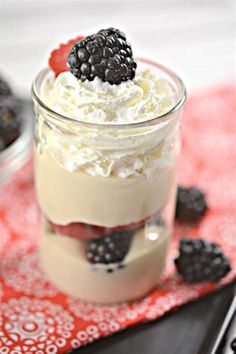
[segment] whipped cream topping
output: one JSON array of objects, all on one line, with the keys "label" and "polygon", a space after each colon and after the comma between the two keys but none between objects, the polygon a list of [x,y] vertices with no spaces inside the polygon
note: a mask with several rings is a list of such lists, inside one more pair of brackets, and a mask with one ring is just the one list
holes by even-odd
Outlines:
[{"label": "whipped cream topping", "polygon": [[89,129],[73,123],[69,124],[62,123],[62,129],[50,122],[41,113],[39,117],[37,131],[39,144],[38,145],[39,151],[46,146],[62,167],[66,168],[69,172],[80,171],[95,176],[100,176],[104,177],[115,176],[122,178],[127,178],[131,176],[143,176],[151,180],[159,168],[167,168],[172,166],[179,152],[178,127],[176,120],[164,121],[154,126],[149,126],[137,129],[138,128],[113,129],[109,124],[124,124],[143,121],[159,116],[170,110],[174,103],[174,93],[168,81],[149,69],[137,70],[135,80],[131,82],[124,82],[119,85],[111,85],[98,79],[82,82],[68,72],[60,74],[58,77],[45,80],[42,90],[42,99],[48,106],[59,113],[81,121],[108,124],[108,129]]},{"label": "whipped cream topping", "polygon": [[73,136],[69,132],[61,131],[55,127],[45,123],[43,116],[39,116],[37,132],[39,144],[37,145],[39,153],[45,148],[51,153],[61,166],[71,172],[79,171],[87,173],[93,176],[100,176],[104,177],[115,176],[122,178],[127,178],[131,176],[143,176],[151,180],[155,175],[158,168],[171,168],[175,162],[179,152],[178,126],[173,124],[164,124],[157,129],[141,130],[139,135],[135,136],[135,132],[131,130],[124,135],[121,133],[114,136],[111,132],[99,131],[94,137],[94,132],[88,132],[82,129]]},{"label": "whipped cream topping", "polygon": [[141,69],[137,68],[135,80],[123,82],[119,85],[112,85],[107,82],[102,82],[98,77],[91,81],[82,82],[69,72],[61,73],[56,79],[52,78],[46,81],[46,83],[43,87],[42,94],[43,101],[51,108],[59,113],[78,120],[92,123],[119,124],[124,124],[145,121],[152,118],[155,118],[170,110],[174,102],[174,95],[173,90],[168,81],[163,78],[159,75],[147,68]]}]

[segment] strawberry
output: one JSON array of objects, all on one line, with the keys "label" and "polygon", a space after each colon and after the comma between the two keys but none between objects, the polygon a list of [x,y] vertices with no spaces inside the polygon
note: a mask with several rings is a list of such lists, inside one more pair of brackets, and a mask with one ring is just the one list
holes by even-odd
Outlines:
[{"label": "strawberry", "polygon": [[56,76],[63,72],[68,71],[67,62],[67,58],[72,47],[76,42],[78,42],[84,38],[83,36],[78,36],[78,37],[69,41],[65,44],[61,44],[58,49],[53,50],[49,59],[49,65],[54,72]]},{"label": "strawberry", "polygon": [[71,223],[67,225],[58,225],[51,222],[49,222],[49,224],[55,233],[76,238],[77,238],[84,241],[87,240],[94,238],[101,237],[106,233],[106,228],[91,225],[77,222],[75,223]]},{"label": "strawberry", "polygon": [[87,240],[94,238],[99,238],[117,231],[123,231],[133,229],[138,229],[144,222],[144,221],[137,223],[133,223],[129,225],[120,226],[112,228],[109,228],[98,226],[82,223],[77,222],[68,224],[66,225],[61,225],[55,224],[50,221],[48,221],[49,224],[52,229],[55,233],[76,238],[77,238],[84,241]]}]

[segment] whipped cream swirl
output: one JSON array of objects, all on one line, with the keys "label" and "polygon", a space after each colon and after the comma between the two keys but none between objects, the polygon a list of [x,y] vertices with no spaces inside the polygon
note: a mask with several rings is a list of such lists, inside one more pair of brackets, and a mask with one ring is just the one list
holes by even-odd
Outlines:
[{"label": "whipped cream swirl", "polygon": [[[122,178],[127,178],[131,176],[143,176],[150,179],[154,176],[158,168],[167,168],[173,165],[179,152],[178,125],[175,120],[161,122],[157,125],[144,127],[138,130],[132,127],[121,129],[114,128],[92,130],[73,124],[72,131],[69,126],[64,126],[62,130],[50,125],[43,113],[39,117],[37,131],[39,152],[46,147],[61,166],[71,172],[78,171],[84,172],[94,176],[100,176],[104,177],[115,176]],[[136,71],[136,78],[132,81],[124,82],[119,85],[112,85],[97,78],[93,81],[82,82],[68,72],[60,74],[57,78],[47,78],[44,83],[41,95],[44,102],[52,109],[57,112],[77,120],[93,123],[114,124],[124,124],[145,121],[159,116],[169,111],[175,102],[174,91],[167,80],[149,69],[145,68]]]},{"label": "whipped cream swirl", "polygon": [[124,124],[145,121],[152,118],[155,118],[167,112],[173,105],[173,90],[168,81],[147,68],[136,70],[135,80],[123,82],[119,85],[112,85],[107,82],[102,82],[98,77],[91,81],[86,80],[85,82],[80,81],[69,72],[62,73],[55,79],[47,80],[43,87],[42,94],[43,101],[51,108],[59,113],[78,120],[92,123],[119,124]]}]

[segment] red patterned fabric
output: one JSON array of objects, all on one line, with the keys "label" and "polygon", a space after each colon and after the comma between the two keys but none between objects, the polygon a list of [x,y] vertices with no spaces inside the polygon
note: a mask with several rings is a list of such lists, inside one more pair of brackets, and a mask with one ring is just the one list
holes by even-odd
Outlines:
[{"label": "red patterned fabric", "polygon": [[[39,238],[39,221],[34,192],[31,161],[19,172],[12,183],[5,187],[0,196],[0,353],[35,353],[39,354],[50,353],[65,353],[68,349],[76,348],[135,324],[145,321],[153,320],[180,306],[232,281],[236,274],[236,86],[228,85],[220,88],[203,91],[189,98],[185,109],[183,121],[183,146],[180,167],[180,182],[186,185],[196,184],[205,190],[210,208],[206,216],[196,228],[176,223],[174,235],[170,247],[167,267],[161,285],[144,298],[138,301],[111,306],[97,306],[70,298],[52,286],[41,271],[39,264],[38,246]],[[192,237],[200,236],[219,244],[229,258],[232,266],[232,271],[217,285],[207,283],[195,285],[186,284],[175,272],[173,260],[177,253],[177,246],[180,238],[186,235]]]}]

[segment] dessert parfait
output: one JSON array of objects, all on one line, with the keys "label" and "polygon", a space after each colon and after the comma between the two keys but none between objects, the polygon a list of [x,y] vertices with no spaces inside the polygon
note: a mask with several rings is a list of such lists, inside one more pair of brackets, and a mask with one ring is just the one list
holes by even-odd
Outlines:
[{"label": "dessert parfait", "polygon": [[37,196],[42,215],[41,258],[42,267],[52,282],[63,291],[77,298],[99,303],[114,303],[138,298],[144,295],[158,284],[165,265],[166,254],[174,215],[176,191],[176,170],[180,148],[179,133],[179,122],[181,109],[185,100],[185,90],[181,81],[174,73],[158,64],[145,60],[134,59],[131,47],[122,31],[112,28],[107,28],[85,38],[79,37],[53,51],[49,61],[50,67],[40,72],[33,84],[33,96],[37,121],[35,131],[35,173]]}]

